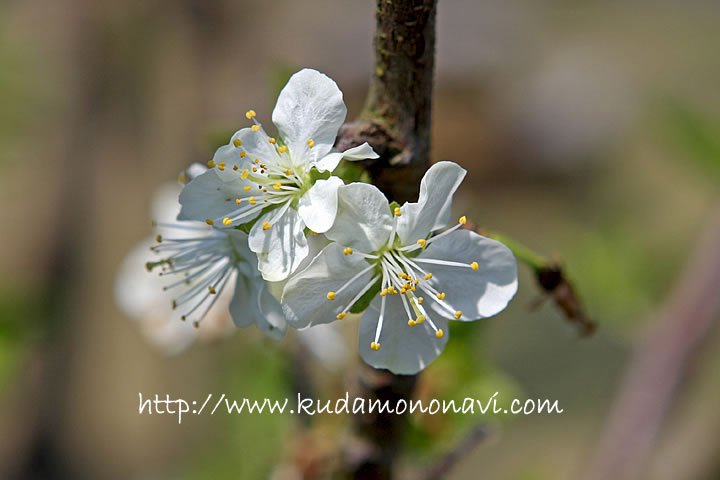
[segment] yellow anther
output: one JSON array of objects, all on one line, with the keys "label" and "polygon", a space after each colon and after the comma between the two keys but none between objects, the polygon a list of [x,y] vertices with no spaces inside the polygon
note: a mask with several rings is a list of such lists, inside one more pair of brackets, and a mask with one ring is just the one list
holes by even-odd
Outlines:
[{"label": "yellow anther", "polygon": [[253,167],[252,170],[253,172],[257,172],[258,171],[256,167]]},{"label": "yellow anther", "polygon": [[347,314],[346,312],[342,312],[335,317],[339,320],[340,320],[344,319]]},{"label": "yellow anther", "polygon": [[259,131],[260,130],[260,126],[258,125],[252,125],[251,128],[252,131],[255,132]]},{"label": "yellow anther", "polygon": [[454,316],[454,317],[456,320],[461,318],[462,314],[462,311],[456,311],[455,315]]},{"label": "yellow anther", "polygon": [[345,247],[343,251],[344,255],[351,255],[353,252],[352,248],[350,247]]},{"label": "yellow anther", "polygon": [[220,167],[224,168],[226,166],[226,162],[220,162],[218,165],[218,167]]},{"label": "yellow anther", "polygon": [[336,293],[334,292],[328,292],[327,295],[327,299],[330,300],[334,300],[336,296]]},{"label": "yellow anther", "polygon": [[281,153],[286,153],[288,150],[287,146],[283,145],[283,146],[278,147],[278,152]]},{"label": "yellow anther", "polygon": [[250,197],[250,199],[248,200],[251,205],[256,205],[257,202],[254,199],[254,197]]},{"label": "yellow anther", "polygon": [[255,164],[259,164],[260,162],[260,160],[259,159],[255,159],[254,162]]},{"label": "yellow anther", "polygon": [[274,189],[280,191],[282,186],[280,182],[275,182],[275,184],[273,186]]},{"label": "yellow anther", "polygon": [[237,171],[239,167],[237,166],[239,165],[234,165],[233,168],[234,171]]},{"label": "yellow anther", "polygon": [[231,225],[232,221],[230,218],[226,217],[222,220],[222,222],[225,226],[229,226]]},{"label": "yellow anther", "polygon": [[245,115],[247,119],[251,119],[256,116],[256,112],[253,110],[249,110]]},{"label": "yellow anther", "polygon": [[158,234],[156,237],[156,241],[159,243],[163,242],[162,241],[162,235]]},{"label": "yellow anther", "polygon": [[408,320],[408,325],[412,327],[417,325],[417,322],[415,320],[411,319]]},{"label": "yellow anther", "polygon": [[315,144],[314,140],[313,139],[309,139],[307,142],[309,148],[313,148]]},{"label": "yellow anther", "polygon": [[459,219],[459,223],[464,225],[465,223],[466,225],[467,220],[466,216],[461,216]]},{"label": "yellow anther", "polygon": [[213,286],[209,286],[208,289],[210,294],[216,294],[216,291],[214,287]]},{"label": "yellow anther", "polygon": [[172,300],[171,305],[173,310],[175,310],[177,308],[177,304],[176,300]]},{"label": "yellow anther", "polygon": [[274,144],[276,144],[276,139],[271,137],[268,139],[269,143]]},{"label": "yellow anther", "polygon": [[388,291],[388,289],[384,288],[386,289],[382,289],[380,293],[380,297],[381,296],[385,297],[383,296],[387,295]]},{"label": "yellow anther", "polygon": [[285,173],[289,176],[294,174],[294,173],[291,169],[287,169]]},{"label": "yellow anther", "polygon": [[424,248],[425,247],[427,242],[426,241],[425,239],[418,239],[417,242],[422,247]]},{"label": "yellow anther", "polygon": [[375,351],[379,351],[380,349],[380,344],[375,342],[371,342],[370,347],[371,349]]},{"label": "yellow anther", "polygon": [[422,297],[418,297],[417,301],[418,305],[422,305],[422,304],[424,300],[424,298]]},{"label": "yellow anther", "polygon": [[244,189],[242,190],[246,191],[250,191],[252,187],[250,186],[246,186],[242,188]]},{"label": "yellow anther", "polygon": [[419,282],[418,278],[417,280],[416,278],[413,283],[415,284],[413,285],[417,285]]},{"label": "yellow anther", "polygon": [[220,171],[224,171],[225,169],[225,167],[223,166],[218,165],[218,167],[217,167]]},{"label": "yellow anther", "polygon": [[433,277],[432,273],[429,273],[424,276],[425,281],[426,280],[428,280],[432,278]]},{"label": "yellow anther", "polygon": [[208,167],[210,168],[214,168],[216,165],[214,161],[213,160],[209,160],[207,163]]},{"label": "yellow anther", "polygon": [[396,207],[394,210],[394,211],[395,216],[399,216],[398,217],[402,215],[400,208],[401,207]]},{"label": "yellow anther", "polygon": [[214,223],[215,222],[211,219],[206,219],[206,223],[209,225],[213,225]]},{"label": "yellow anther", "polygon": [[436,337],[439,339],[441,339],[444,335],[444,331],[442,329],[438,329],[435,333]]},{"label": "yellow anther", "polygon": [[238,139],[234,139],[233,141],[233,145],[236,147],[238,147],[242,146],[242,141]]},{"label": "yellow anther", "polygon": [[247,179],[247,178],[249,175],[249,171],[246,169],[244,169],[241,173],[241,179]]},{"label": "yellow anther", "polygon": [[263,199],[264,204],[265,203],[268,203],[268,199]]},{"label": "yellow anther", "polygon": [[477,262],[473,262],[470,264],[470,268],[472,268],[472,270],[477,271],[479,270],[479,264]]},{"label": "yellow anther", "polygon": [[247,155],[248,154],[244,151],[241,151],[239,155],[241,158],[245,158]]},{"label": "yellow anther", "polygon": [[442,293],[437,293],[436,295],[438,299],[443,300],[445,299],[446,295],[444,292]]},{"label": "yellow anther", "polygon": [[236,198],[236,204],[240,205],[242,201],[242,200],[238,198],[237,200]]},{"label": "yellow anther", "polygon": [[269,230],[272,226],[269,222],[265,221],[262,226],[263,230]]},{"label": "yellow anther", "polygon": [[418,324],[419,324],[425,321],[427,316],[421,315],[417,317],[416,322]]}]

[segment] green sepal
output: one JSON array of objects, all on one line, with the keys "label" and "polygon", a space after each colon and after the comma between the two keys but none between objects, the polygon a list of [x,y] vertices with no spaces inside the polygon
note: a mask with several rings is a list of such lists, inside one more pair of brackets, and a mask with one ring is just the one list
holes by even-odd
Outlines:
[{"label": "green sepal", "polygon": [[382,279],[380,277],[375,284],[356,302],[352,306],[350,309],[350,313],[361,313],[366,310],[374,298],[381,290]]}]

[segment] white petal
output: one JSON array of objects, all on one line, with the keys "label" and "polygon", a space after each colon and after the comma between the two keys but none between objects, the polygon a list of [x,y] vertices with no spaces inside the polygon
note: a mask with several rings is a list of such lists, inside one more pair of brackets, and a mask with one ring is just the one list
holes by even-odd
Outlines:
[{"label": "white petal", "polygon": [[367,142],[360,145],[349,149],[343,152],[334,152],[330,153],[318,161],[314,166],[321,172],[326,171],[334,171],[341,159],[353,161],[378,158],[379,156]]},{"label": "white petal", "polygon": [[[236,172],[227,169],[223,171],[216,169],[211,169],[197,177],[185,186],[180,194],[179,199],[181,206],[181,210],[176,219],[181,220],[193,220],[202,221],[219,218],[237,208],[235,199],[244,195],[243,187],[251,184],[241,179]],[[249,221],[253,218],[249,218],[244,221]]]},{"label": "white petal", "polygon": [[413,375],[424,369],[428,365],[442,352],[449,338],[447,321],[440,317],[431,316],[436,327],[444,331],[444,337],[437,339],[435,332],[427,321],[413,327],[408,325],[408,318],[398,295],[387,295],[383,326],[379,342],[381,346],[380,350],[375,351],[370,348],[370,344],[375,341],[376,328],[380,313],[381,297],[376,298],[363,315],[360,321],[358,341],[358,349],[364,361],[368,364],[379,369],[386,369],[396,374]]},{"label": "white petal", "polygon": [[[268,281],[281,281],[285,279],[296,270],[309,251],[307,241],[304,234],[304,223],[294,208],[286,208],[284,214],[274,221],[278,211],[270,211],[259,218],[250,231],[249,240],[250,249],[258,255],[258,268],[262,274],[264,279]],[[271,229],[263,230],[264,221],[273,221]]]},{"label": "white petal", "polygon": [[155,190],[151,203],[151,217],[155,222],[162,223],[169,223],[174,222],[180,210],[180,205],[178,201],[179,194],[181,193],[182,188],[177,182],[166,182]]},{"label": "white petal", "polygon": [[276,341],[280,341],[285,335],[287,331],[288,325],[279,302],[269,291],[265,281],[258,277],[257,281],[259,287],[256,291],[255,305],[256,304],[257,325],[265,334]]},{"label": "white petal", "polygon": [[401,208],[402,215],[398,220],[398,235],[404,244],[415,243],[418,239],[425,238],[430,232],[447,226],[449,220],[453,195],[464,178],[466,171],[454,162],[443,161],[437,163],[430,167],[421,180],[419,199],[417,203],[406,203]]},{"label": "white petal", "polygon": [[228,309],[236,327],[243,328],[256,324],[266,335],[278,341],[282,339],[287,329],[287,323],[279,303],[268,290],[267,284],[260,276],[256,269],[253,265],[254,273],[250,276],[238,274],[236,279],[234,295]]},{"label": "white petal", "polygon": [[345,246],[349,246],[363,253],[371,253],[376,251],[387,243],[392,228],[393,220],[387,199],[381,191],[372,185],[361,183],[353,183],[338,188],[338,212],[333,227],[325,233],[328,238]]},{"label": "white petal", "polygon": [[234,294],[229,306],[229,310],[233,321],[236,327],[243,328],[250,326],[256,322],[256,317],[250,308],[252,290],[250,285],[250,281],[245,275],[237,275]]},{"label": "white petal", "polygon": [[352,350],[348,346],[338,327],[340,327],[339,323],[327,324],[316,325],[311,328],[296,331],[300,341],[306,348],[319,362],[322,366],[331,371],[339,371],[347,364],[349,355]]},{"label": "white petal", "polygon": [[271,144],[268,140],[268,136],[262,128],[258,132],[253,131],[248,127],[237,132],[231,139],[230,145],[233,145],[233,141],[238,140],[243,143],[234,149],[237,151],[238,157],[244,151],[243,164],[239,165],[243,168],[248,168],[247,163],[259,159],[261,163],[272,164],[277,164],[281,162],[281,158],[276,149],[276,145]]},{"label": "white petal", "polygon": [[299,199],[298,212],[307,227],[311,230],[317,233],[324,233],[332,226],[336,216],[337,210],[337,191],[339,187],[343,185],[343,181],[338,177],[333,176],[326,180],[317,180],[313,186]]},{"label": "white petal", "polygon": [[[303,328],[313,325],[332,322],[355,297],[369,282],[375,273],[372,268],[354,280],[349,287],[340,292],[337,291],[350,280],[369,266],[368,262],[356,255],[344,255],[342,246],[333,242],[325,248],[313,260],[308,267],[291,278],[285,286],[281,302],[288,322],[295,328]],[[328,292],[338,292],[336,296],[334,300],[328,300],[327,296]]]},{"label": "white petal", "polygon": [[[480,265],[476,272],[470,268],[438,265],[419,264],[433,275],[432,283],[438,291],[446,293],[445,302],[455,310],[463,311],[462,320],[474,320],[495,315],[504,309],[517,291],[517,264],[514,256],[506,246],[494,240],[486,238],[467,230],[457,230],[433,242],[419,255],[417,259],[428,258],[470,264],[474,261]],[[452,316],[433,301],[435,297],[431,297],[432,308],[443,315]]]},{"label": "white petal", "polygon": [[[281,92],[271,118],[279,130],[280,136],[287,146],[295,163],[301,162],[310,165],[326,155],[333,146],[337,133],[346,116],[347,110],[343,101],[342,93],[335,82],[324,74],[311,69],[304,69],[294,74]],[[314,143],[313,148],[309,148],[307,141],[312,139]]]}]

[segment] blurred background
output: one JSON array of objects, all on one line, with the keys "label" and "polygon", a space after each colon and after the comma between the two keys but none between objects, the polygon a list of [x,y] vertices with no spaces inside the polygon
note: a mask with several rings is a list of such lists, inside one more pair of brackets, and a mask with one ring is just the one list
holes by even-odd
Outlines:
[{"label": "blurred background", "polygon": [[[278,345],[253,328],[224,335],[208,334],[181,353],[168,356],[116,302],[116,276],[129,252],[150,233],[150,206],[156,189],[194,161],[206,162],[229,133],[247,124],[243,113],[252,108],[267,125],[277,92],[291,71],[310,66],[331,75],[344,92],[351,119],[360,112],[372,67],[374,2],[325,0],[250,2],[184,0],[119,2],[10,0],[0,3],[0,273],[0,477],[5,478],[280,478],[319,478],[349,426],[348,417],[247,415],[177,418],[137,414],[138,392],[202,400],[209,393],[261,399],[292,396],[300,387],[328,400],[342,396],[357,365],[355,321],[338,331],[349,349],[318,360],[293,333]],[[457,161],[469,171],[454,208],[482,227],[503,232],[536,251],[561,259],[599,331],[582,340],[549,300],[534,312],[529,306],[541,295],[529,270],[521,267],[521,287],[512,306],[495,318],[453,328],[447,351],[421,375],[418,396],[443,399],[491,396],[557,399],[565,412],[561,416],[474,417],[454,415],[413,417],[402,467],[409,471],[429,465],[478,423],[492,424],[496,434],[464,459],[448,478],[532,480],[581,478],[596,454],[630,353],[659,319],[720,203],[720,29],[720,6],[713,2],[439,0],[433,159]],[[639,479],[720,479],[719,334],[709,327],[693,353],[681,386]]]}]

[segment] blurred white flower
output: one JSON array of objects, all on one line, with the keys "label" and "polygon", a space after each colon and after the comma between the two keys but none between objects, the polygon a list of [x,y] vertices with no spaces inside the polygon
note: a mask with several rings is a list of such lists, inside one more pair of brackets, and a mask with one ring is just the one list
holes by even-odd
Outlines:
[{"label": "blurred white flower", "polygon": [[279,139],[269,137],[256,119],[254,110],[245,115],[256,123],[252,127],[242,129],[235,133],[228,144],[219,148],[209,165],[211,169],[187,185],[180,196],[182,209],[178,219],[204,221],[219,228],[235,226],[256,220],[249,232],[249,247],[258,256],[258,267],[267,281],[282,281],[296,270],[309,253],[305,228],[318,233],[326,232],[333,224],[337,210],[337,188],[343,184],[342,179],[329,175],[342,159],[359,160],[378,156],[367,143],[343,152],[332,151],[337,133],[346,116],[342,93],[332,79],[314,70],[305,69],[294,74],[280,94],[272,116],[273,122],[278,128]]},{"label": "blurred white flower", "polygon": [[[182,352],[196,340],[211,340],[229,335],[235,330],[226,309],[231,299],[230,291],[225,292],[218,300],[218,308],[207,316],[200,328],[194,328],[192,324],[181,321],[172,309],[172,292],[164,291],[165,280],[147,271],[146,266],[150,253],[150,249],[157,241],[149,237],[138,243],[125,258],[118,271],[115,284],[115,297],[117,305],[131,318],[137,321],[144,336],[153,344],[168,354],[176,354]],[[179,210],[177,199],[181,186],[172,182],[161,187],[157,192],[151,205],[152,217],[162,221],[173,221]]]},{"label": "blurred white flower", "polygon": [[419,201],[392,209],[384,195],[373,185],[354,183],[340,188],[338,214],[335,224],[325,235],[333,241],[304,269],[290,279],[284,288],[282,302],[288,322],[294,327],[301,328],[342,319],[350,312],[357,313],[370,304],[360,321],[359,350],[365,362],[374,367],[387,369],[397,374],[414,374],[423,369],[441,353],[447,341],[447,319],[470,321],[494,315],[503,310],[517,290],[517,264],[510,250],[500,243],[467,230],[458,230],[465,221],[463,216],[457,225],[439,234],[432,233],[446,227],[449,220],[452,196],[467,172],[453,162],[441,162],[431,167],[422,179]]}]

